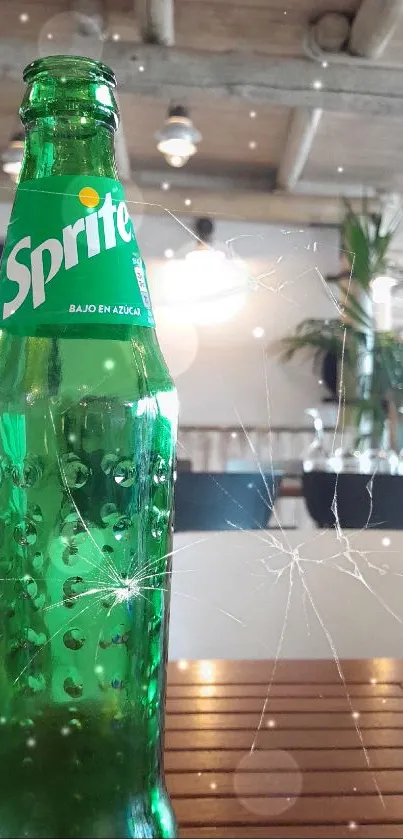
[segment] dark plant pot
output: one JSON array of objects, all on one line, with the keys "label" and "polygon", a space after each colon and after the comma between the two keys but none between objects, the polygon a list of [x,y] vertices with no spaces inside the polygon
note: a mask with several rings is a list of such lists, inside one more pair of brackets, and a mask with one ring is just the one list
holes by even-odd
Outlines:
[{"label": "dark plant pot", "polygon": [[337,481],[337,511],[340,527],[347,529],[361,529],[367,526],[380,529],[403,529],[403,476],[397,475],[375,474],[372,479],[372,475],[343,473],[338,474],[316,471],[303,473],[303,489],[306,505],[311,516],[320,528],[335,528],[335,515],[332,509]]}]

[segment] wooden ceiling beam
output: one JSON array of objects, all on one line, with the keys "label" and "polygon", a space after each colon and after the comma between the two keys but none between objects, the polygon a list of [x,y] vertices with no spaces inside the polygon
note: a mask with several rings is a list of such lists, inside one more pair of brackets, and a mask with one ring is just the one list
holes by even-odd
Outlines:
[{"label": "wooden ceiling beam", "polygon": [[141,35],[144,43],[172,46],[175,40],[174,23],[174,0],[135,0],[135,10],[139,25]]},{"label": "wooden ceiling beam", "polygon": [[220,172],[216,169],[207,171],[193,171],[186,168],[174,170],[157,168],[151,161],[142,161],[135,159],[132,166],[134,180],[140,188],[161,188],[161,184],[164,183],[176,190],[194,190],[208,192],[224,192],[228,191],[243,192],[259,192],[267,194],[274,191],[276,187],[276,168],[267,166],[262,172],[254,174],[241,173],[238,171],[230,173]]},{"label": "wooden ceiling beam", "polygon": [[[192,189],[177,189],[173,187],[167,192],[155,187],[139,187],[135,184],[126,186],[126,196],[130,214],[160,214],[177,217],[192,216],[206,216],[231,220],[249,221],[258,223],[294,225],[305,227],[311,225],[339,225],[345,210],[342,199],[334,196],[318,197],[280,192],[270,193],[231,189],[224,191]],[[351,204],[358,211],[362,206],[362,199],[352,199]],[[375,210],[379,206],[379,201],[369,201],[371,209]]]},{"label": "wooden ceiling beam", "polygon": [[308,109],[304,108],[296,108],[292,113],[287,133],[287,139],[278,172],[277,183],[280,188],[290,191],[294,189],[301,176],[313,145],[316,134],[324,111],[319,108]]},{"label": "wooden ceiling beam", "polygon": [[[191,101],[212,98],[231,98],[243,103],[277,104],[292,107],[321,108],[334,111],[401,116],[403,111],[403,69],[390,69],[374,66],[358,66],[331,64],[324,71],[320,64],[308,59],[274,59],[260,55],[240,52],[220,53],[108,41],[104,45],[102,58],[117,74],[119,91],[156,98],[166,103],[171,99]],[[19,39],[0,39],[0,80],[21,80],[22,70],[37,54],[37,43]],[[144,66],[144,72],[139,72],[139,66]]]},{"label": "wooden ceiling beam", "polygon": [[[101,37],[105,30],[105,5],[104,0],[72,0],[72,10],[77,14],[77,25],[82,33],[90,37],[95,35]],[[126,182],[131,179],[131,169],[127,143],[122,122],[121,120],[115,138],[115,153],[118,172],[121,180]]]},{"label": "wooden ceiling beam", "polygon": [[103,0],[72,0],[71,7],[72,11],[77,15],[77,25],[82,35],[99,36],[104,32],[104,5]]},{"label": "wooden ceiling beam", "polygon": [[352,24],[349,43],[349,50],[353,54],[371,59],[379,59],[394,33],[398,24],[403,19],[403,0],[363,0]]}]

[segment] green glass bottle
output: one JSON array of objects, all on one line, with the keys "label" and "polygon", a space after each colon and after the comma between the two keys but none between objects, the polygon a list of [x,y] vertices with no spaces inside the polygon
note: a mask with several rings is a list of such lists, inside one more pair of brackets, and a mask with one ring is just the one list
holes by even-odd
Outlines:
[{"label": "green glass bottle", "polygon": [[173,469],[177,420],[177,395],[157,343],[144,268],[114,163],[113,137],[117,122],[113,72],[90,59],[58,56],[34,61],[23,74],[28,87],[20,111],[26,130],[25,154],[0,272],[0,793],[0,835],[8,837],[175,837],[175,822],[163,779],[163,730],[171,558]]}]

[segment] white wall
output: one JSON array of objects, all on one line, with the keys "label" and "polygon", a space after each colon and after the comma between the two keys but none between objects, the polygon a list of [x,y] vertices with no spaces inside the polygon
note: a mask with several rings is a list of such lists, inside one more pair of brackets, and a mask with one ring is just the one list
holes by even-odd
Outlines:
[{"label": "white wall", "polygon": [[[269,388],[272,423],[276,425],[309,425],[303,409],[319,404],[324,392],[312,371],[311,361],[283,365],[272,349],[276,341],[290,332],[301,319],[311,316],[332,317],[337,313],[319,275],[339,271],[337,230],[308,228],[303,230],[237,221],[216,221],[215,244],[223,243],[247,264],[251,278],[262,277],[258,290],[249,291],[245,306],[232,320],[219,326],[194,327],[190,324],[179,328],[160,324],[162,344],[179,389],[182,424],[235,424],[240,417],[245,424],[265,425],[269,421],[265,377]],[[134,218],[140,246],[148,267],[154,305],[159,305],[161,268],[165,262],[164,250],[171,247],[180,258],[193,246],[192,219],[177,219],[167,214],[163,216],[146,216]],[[0,204],[0,241],[5,234],[10,208],[9,204]],[[260,342],[252,337],[251,330],[257,325],[265,327],[265,338]]]},{"label": "white wall", "polygon": [[[281,657],[294,659],[333,658],[335,650],[340,658],[401,657],[403,637],[403,619],[401,581],[402,531],[345,531],[341,541],[335,531],[262,531],[192,532],[175,534],[173,565],[169,652],[170,659],[256,659]],[[351,572],[355,561],[359,565],[360,575]],[[290,567],[293,563],[293,582],[290,596]],[[274,572],[286,569],[278,579]],[[295,548],[298,566],[291,554]],[[279,642],[284,629],[283,640],[279,649]]]},{"label": "white wall", "polygon": [[[283,365],[274,349],[279,339],[292,332],[296,324],[305,317],[334,317],[337,313],[321,277],[339,271],[338,232],[332,229],[285,230],[279,227],[238,222],[216,222],[216,241],[225,243],[231,240],[236,254],[248,262],[251,278],[264,275],[258,290],[249,292],[245,306],[233,319],[221,325],[178,331],[173,327],[168,335],[161,335],[161,343],[176,376],[179,391],[183,424],[234,424],[239,416],[246,425],[265,425],[268,420],[266,384],[267,378],[270,400],[271,420],[274,425],[300,425],[308,423],[303,409],[320,404],[324,391],[318,384],[318,377],[313,374],[311,361]],[[167,246],[182,254],[193,240],[173,219],[156,218],[146,220],[140,230],[139,238],[149,265],[150,282],[155,304],[159,302],[159,266],[152,263],[156,250],[163,251]],[[258,325],[265,328],[265,338],[260,342],[252,337],[252,328]]]}]

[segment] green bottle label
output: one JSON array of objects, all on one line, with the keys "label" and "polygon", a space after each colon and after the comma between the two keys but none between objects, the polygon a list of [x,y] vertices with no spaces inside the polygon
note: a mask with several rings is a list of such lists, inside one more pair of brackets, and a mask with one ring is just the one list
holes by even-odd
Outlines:
[{"label": "green bottle label", "polygon": [[154,323],[144,265],[127,208],[122,185],[113,179],[90,176],[66,176],[62,175],[22,182],[18,188],[12,211],[0,272],[0,326],[23,335],[35,334],[36,327],[50,324],[127,324],[153,327]]}]

